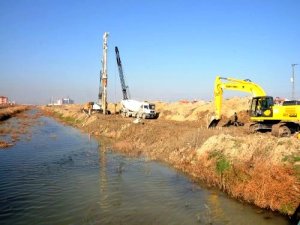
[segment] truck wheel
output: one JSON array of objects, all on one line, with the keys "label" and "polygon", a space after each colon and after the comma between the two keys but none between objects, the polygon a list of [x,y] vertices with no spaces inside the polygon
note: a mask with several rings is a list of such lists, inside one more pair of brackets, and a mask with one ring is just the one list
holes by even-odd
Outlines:
[{"label": "truck wheel", "polygon": [[278,136],[281,137],[287,137],[291,136],[291,129],[290,131],[289,127],[285,126],[281,126],[280,128],[279,126]]}]

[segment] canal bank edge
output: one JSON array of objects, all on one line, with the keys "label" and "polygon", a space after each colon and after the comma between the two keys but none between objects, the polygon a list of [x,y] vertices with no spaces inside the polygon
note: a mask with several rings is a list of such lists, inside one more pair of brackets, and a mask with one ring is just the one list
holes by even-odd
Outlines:
[{"label": "canal bank edge", "polygon": [[189,175],[194,179],[204,182],[210,186],[214,186],[227,193],[232,197],[255,205],[259,207],[274,210],[286,215],[293,215],[300,203],[300,168],[299,159],[300,141],[289,138],[277,138],[267,134],[246,134],[242,128],[238,128],[219,130],[209,130],[202,128],[195,122],[184,121],[179,122],[162,119],[156,120],[145,120],[141,123],[134,124],[130,118],[123,118],[118,115],[108,115],[94,114],[89,117],[80,111],[81,105],[76,106],[50,107],[41,107],[44,113],[58,119],[63,122],[96,136],[111,138],[111,145],[113,149],[135,156],[142,155],[152,160],[157,160],[165,162]]},{"label": "canal bank edge", "polygon": [[[13,126],[6,127],[8,126],[1,123],[3,123],[7,120],[13,117],[19,116],[21,113],[30,109],[30,107],[21,105],[13,106],[8,105],[6,106],[2,106],[0,109],[0,126],[1,124],[0,131],[0,150],[6,149],[14,145],[19,139],[20,133],[24,134],[26,129],[25,130],[26,125],[24,124],[20,127],[19,124],[15,124],[17,125],[12,127]],[[8,137],[10,136],[9,141],[8,141],[7,137]]]},{"label": "canal bank edge", "polygon": [[12,117],[19,113],[20,113],[29,109],[31,107],[27,106],[18,105],[16,106],[11,106],[0,108],[0,121],[3,121]]}]

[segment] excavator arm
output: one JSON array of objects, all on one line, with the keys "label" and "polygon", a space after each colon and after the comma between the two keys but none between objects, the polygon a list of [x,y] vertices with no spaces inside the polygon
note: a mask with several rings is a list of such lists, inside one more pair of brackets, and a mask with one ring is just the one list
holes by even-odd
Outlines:
[{"label": "excavator arm", "polygon": [[254,83],[249,80],[241,80],[233,78],[226,78],[218,76],[217,76],[215,80],[214,89],[214,96],[215,110],[215,114],[212,118],[209,124],[208,128],[214,127],[217,126],[217,125],[221,118],[221,111],[223,95],[223,90],[231,90],[244,92],[251,93],[253,97],[260,96],[266,96],[266,94],[262,87],[261,87],[257,84]]}]

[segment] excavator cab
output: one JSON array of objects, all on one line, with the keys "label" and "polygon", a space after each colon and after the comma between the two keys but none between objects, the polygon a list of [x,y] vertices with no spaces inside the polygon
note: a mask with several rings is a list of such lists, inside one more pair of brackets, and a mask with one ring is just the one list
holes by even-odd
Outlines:
[{"label": "excavator cab", "polygon": [[262,96],[258,97],[253,97],[251,102],[250,111],[250,116],[253,117],[272,117],[273,115],[273,106],[274,104],[273,97],[269,96]]}]

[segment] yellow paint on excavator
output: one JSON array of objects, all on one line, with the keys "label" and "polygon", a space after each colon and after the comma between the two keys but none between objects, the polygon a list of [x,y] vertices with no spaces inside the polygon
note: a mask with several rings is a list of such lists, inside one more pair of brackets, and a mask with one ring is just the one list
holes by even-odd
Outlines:
[{"label": "yellow paint on excavator", "polygon": [[211,119],[210,124],[209,122],[208,128],[216,127],[221,118],[221,111],[223,95],[223,90],[229,90],[240,91],[250,93],[255,97],[258,96],[266,96],[266,94],[262,87],[261,87],[257,84],[254,83],[249,80],[241,80],[233,78],[228,78],[217,76],[215,80],[214,87],[214,98],[215,110],[215,114]]}]

